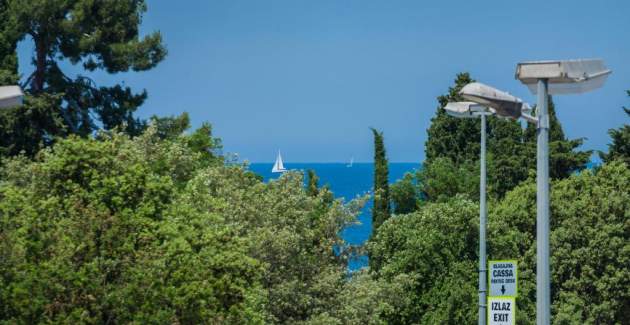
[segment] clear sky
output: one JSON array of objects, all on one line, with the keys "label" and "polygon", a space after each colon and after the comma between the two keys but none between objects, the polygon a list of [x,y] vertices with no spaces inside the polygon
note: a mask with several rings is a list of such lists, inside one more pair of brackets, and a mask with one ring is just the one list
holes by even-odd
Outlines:
[{"label": "clear sky", "polygon": [[[592,93],[555,98],[559,116],[568,137],[588,137],[584,148],[603,150],[609,141],[607,130],[630,122],[620,107],[630,105],[625,89],[630,89],[630,1],[504,1],[437,1],[300,0],[266,1],[215,0],[211,1],[149,1],[142,28],[143,32],[160,31],[170,54],[159,66],[148,72],[111,75],[103,73],[90,74],[102,86],[122,81],[138,90],[147,89],[150,97],[138,112],[141,117],[189,112],[194,127],[208,120],[215,127],[215,134],[223,139],[226,152],[233,152],[252,162],[272,162],[279,148],[286,162],[327,162],[372,160],[372,140],[369,126],[384,130],[390,161],[419,162],[423,160],[426,130],[437,107],[436,97],[446,92],[458,72],[469,71],[476,80],[501,88],[530,102],[536,99],[514,77],[515,63],[525,60],[577,58],[603,58],[613,73],[604,87]],[[19,45],[20,72],[28,73],[32,45],[26,41]]]}]

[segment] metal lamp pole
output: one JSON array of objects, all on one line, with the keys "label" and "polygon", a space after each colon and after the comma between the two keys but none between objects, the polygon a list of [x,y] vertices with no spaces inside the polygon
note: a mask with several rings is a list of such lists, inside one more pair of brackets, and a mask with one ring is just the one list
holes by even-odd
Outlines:
[{"label": "metal lamp pole", "polygon": [[480,218],[479,229],[479,262],[478,275],[479,277],[478,290],[479,299],[478,306],[479,313],[478,318],[478,325],[486,325],[487,297],[487,272],[486,231],[487,225],[486,190],[486,140],[487,136],[486,127],[486,116],[496,113],[495,111],[484,106],[471,102],[452,102],[447,104],[444,108],[449,115],[460,118],[475,118],[480,115],[481,121],[481,125],[480,170],[480,207],[479,214]]},{"label": "metal lamp pole", "polygon": [[537,236],[537,277],[536,281],[537,285],[536,313],[537,317],[537,324],[550,324],[550,267],[549,238],[550,234],[549,207],[549,149],[548,145],[549,129],[548,98],[548,82],[545,78],[537,81],[537,115],[538,120],[537,129]]},{"label": "metal lamp pole", "polygon": [[487,211],[486,204],[486,113],[481,113],[481,137],[480,160],[480,217],[479,240],[479,312],[478,321],[479,325],[486,325],[486,317],[487,303],[486,299],[487,287],[486,236]]},{"label": "metal lamp pole", "polygon": [[551,301],[550,282],[550,210],[549,173],[549,131],[548,94],[574,94],[587,92],[602,87],[608,76],[612,71],[606,67],[602,59],[580,59],[578,60],[559,60],[522,62],[518,64],[515,77],[528,87],[537,97],[537,108],[536,112],[537,124],[537,208],[536,231],[537,255],[536,284],[537,288],[536,299],[536,319],[538,325],[549,325],[551,320],[550,309]]}]

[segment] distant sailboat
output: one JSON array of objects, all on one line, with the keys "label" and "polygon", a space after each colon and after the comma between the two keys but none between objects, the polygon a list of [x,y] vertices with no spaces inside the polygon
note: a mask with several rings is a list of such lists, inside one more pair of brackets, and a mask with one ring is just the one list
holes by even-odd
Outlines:
[{"label": "distant sailboat", "polygon": [[353,166],[353,157],[351,157],[351,159],[349,163],[349,164],[346,165],[346,167],[350,167],[349,168]]},{"label": "distant sailboat", "polygon": [[284,168],[282,158],[280,152],[281,151],[278,151],[278,155],[272,169],[272,173],[278,173],[285,172],[287,169]]}]

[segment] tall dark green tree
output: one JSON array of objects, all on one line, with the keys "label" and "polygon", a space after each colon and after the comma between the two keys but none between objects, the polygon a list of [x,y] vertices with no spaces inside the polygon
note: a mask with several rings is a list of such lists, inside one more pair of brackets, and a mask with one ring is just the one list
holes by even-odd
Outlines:
[{"label": "tall dark green tree", "polygon": [[[610,129],[608,132],[611,137],[612,141],[608,146],[608,153],[600,152],[600,156],[605,162],[609,162],[613,160],[619,160],[623,161],[630,166],[630,125],[626,124],[621,127],[617,129]],[[630,118],[630,109],[623,107],[625,112]],[[630,97],[630,90],[626,92]]]},{"label": "tall dark green tree", "polygon": [[438,105],[435,116],[431,120],[431,124],[427,130],[428,136],[425,145],[425,162],[429,163],[436,158],[441,157],[448,157],[453,163],[458,164],[468,161],[474,161],[478,159],[480,143],[480,122],[476,119],[459,119],[448,116],[443,109],[448,102],[459,101],[464,100],[458,93],[465,85],[474,81],[468,73],[460,73],[456,76],[454,86],[450,87],[447,94],[437,97]]},{"label": "tall dark green tree", "polygon": [[372,211],[372,233],[374,234],[380,225],[388,219],[391,215],[389,185],[388,160],[386,156],[386,152],[383,133],[373,128],[371,128],[374,138],[374,205]]},{"label": "tall dark green tree", "polygon": [[[166,52],[159,31],[142,37],[138,34],[143,14],[147,8],[144,0],[99,1],[85,0],[2,0],[0,4],[0,14],[3,22],[0,28],[0,81],[10,82],[15,69],[15,49],[18,41],[33,41],[32,74],[26,77],[23,85],[28,95],[25,107],[11,112],[3,121],[0,144],[11,154],[23,150],[31,154],[41,146],[49,144],[55,136],[71,134],[88,135],[101,126],[105,129],[120,127],[130,134],[138,134],[144,127],[144,123],[132,115],[147,97],[146,91],[136,93],[124,85],[102,86],[97,84],[86,74],[69,75],[62,70],[61,61],[83,68],[84,74],[100,70],[112,73],[148,70],[156,66],[165,56]],[[20,143],[19,137],[30,137]]]},{"label": "tall dark green tree", "polygon": [[[429,200],[445,199],[444,195],[452,196],[456,193],[461,193],[462,187],[472,185],[456,175],[471,174],[479,160],[480,140],[480,123],[478,119],[459,119],[448,116],[442,108],[449,102],[462,100],[458,93],[463,86],[474,81],[466,72],[457,75],[454,86],[450,88],[446,95],[438,97],[439,106],[428,130],[428,137],[425,144],[426,154],[424,169],[434,171],[433,173],[418,173],[420,178],[432,177],[429,179],[422,179],[418,181],[424,197]],[[488,152],[488,188],[491,195],[499,198],[527,178],[536,167],[536,126],[530,123],[524,131],[519,122],[491,116],[488,120],[487,134]],[[554,178],[564,178],[584,167],[592,152],[576,150],[583,143],[582,139],[569,140],[565,137],[560,123],[556,117],[553,102],[550,98],[549,106],[550,116],[550,175]],[[440,168],[430,167],[439,157]],[[449,173],[437,172],[447,170],[458,171],[458,173],[448,172]],[[449,164],[454,165],[449,169],[443,169]],[[472,194],[470,190],[463,193]],[[470,199],[476,199],[469,195]]]},{"label": "tall dark green tree", "polygon": [[308,176],[307,193],[312,196],[315,196],[319,195],[319,178],[316,174],[314,170],[310,169],[308,171]]},{"label": "tall dark green tree", "polygon": [[0,0],[0,21],[3,24],[0,24],[0,85],[16,84],[18,80],[17,68],[16,41],[16,33],[12,32],[13,28],[9,23],[9,14],[7,6],[7,0]]}]

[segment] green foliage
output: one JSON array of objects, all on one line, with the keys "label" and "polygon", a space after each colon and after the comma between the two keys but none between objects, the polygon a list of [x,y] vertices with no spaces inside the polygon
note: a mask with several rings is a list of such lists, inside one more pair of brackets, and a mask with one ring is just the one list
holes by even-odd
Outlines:
[{"label": "green foliage", "polygon": [[[630,169],[622,163],[615,162],[605,165],[596,172],[587,171],[553,183],[551,190],[551,256],[552,310],[554,323],[563,324],[627,324],[627,315],[630,310],[630,293],[627,289],[630,285],[630,226],[627,221],[630,216]],[[536,187],[534,182],[528,182],[514,189],[492,212],[489,219],[490,257],[499,259],[518,256],[520,280],[518,304],[520,324],[533,324],[535,319],[535,273],[536,251],[535,235],[536,223]]]},{"label": "green foliage", "polygon": [[[596,171],[587,171],[553,182],[551,190],[551,223],[552,317],[554,324],[627,324],[627,316],[630,311],[630,242],[630,187],[630,168],[621,162],[615,161],[604,165]],[[379,267],[371,269],[377,281],[404,290],[397,299],[387,301],[394,311],[382,314],[389,323],[406,324],[426,323],[431,324],[473,324],[477,318],[477,279],[476,274],[478,238],[478,205],[459,196],[447,202],[427,203],[414,213],[394,217],[383,224],[369,244],[371,263]],[[517,324],[535,324],[536,210],[536,183],[532,180],[524,182],[508,193],[489,213],[489,259],[516,258],[519,264],[519,288]]]},{"label": "green foliage", "polygon": [[384,141],[383,133],[371,128],[374,138],[374,205],[372,211],[372,233],[375,233],[379,226],[390,217],[391,212],[390,205],[389,177],[388,168],[388,163]]},{"label": "green foliage", "polygon": [[0,151],[5,155],[14,155],[19,153],[23,153],[32,157],[41,149],[52,144],[54,139],[52,135],[66,135],[68,132],[64,125],[63,119],[58,113],[50,109],[51,106],[59,105],[61,101],[61,96],[53,95],[43,94],[39,96],[26,96],[23,107],[5,109],[0,112],[0,145]]},{"label": "green foliage", "polygon": [[472,323],[476,318],[476,288],[477,234],[478,206],[471,201],[459,197],[445,203],[428,203],[419,210],[411,214],[396,216],[384,223],[368,246],[372,263],[379,265],[375,272],[380,280],[394,287],[399,287],[403,292],[392,304],[395,309],[384,316],[390,324],[443,324],[447,323],[458,324]]},{"label": "green foliage", "polygon": [[[630,166],[630,125],[626,124],[618,129],[610,129],[608,132],[612,140],[612,143],[608,145],[608,153],[599,152],[600,156],[605,162],[609,162],[615,160],[615,159],[623,161]],[[624,107],[624,110],[627,115],[630,116],[630,109]],[[630,97],[630,91],[627,91],[627,92]]]},{"label": "green foliage", "polygon": [[[4,181],[0,187],[0,247],[0,304],[2,319],[9,322],[29,323],[48,322],[77,323],[183,323],[262,322],[261,311],[256,302],[265,298],[260,285],[262,264],[247,254],[245,242],[221,215],[213,212],[191,199],[195,189],[188,185],[195,173],[191,166],[200,157],[181,142],[162,142],[151,132],[133,140],[121,135],[102,135],[102,140],[69,138],[40,153],[34,162],[19,158],[10,161],[4,171]],[[216,200],[203,203],[210,205],[221,204]]]},{"label": "green foliage", "polygon": [[479,196],[479,169],[478,165],[470,163],[464,163],[457,165],[446,157],[440,157],[435,159],[430,163],[424,165],[423,169],[419,170],[416,175],[419,183],[422,196],[425,200],[431,201],[442,202],[450,200],[458,194],[461,194],[469,199],[476,200]]},{"label": "green foliage", "polygon": [[[341,229],[354,221],[366,199],[345,203],[332,200],[332,193],[324,187],[314,196],[305,191],[301,173],[287,173],[278,180],[265,184],[255,175],[239,166],[225,166],[219,156],[208,159],[208,147],[215,147],[218,140],[211,137],[208,124],[192,134],[163,139],[154,123],[143,135],[134,138],[118,133],[101,133],[95,138],[69,137],[40,152],[33,161],[22,155],[8,160],[2,172],[3,180],[0,187],[0,322],[19,323],[177,323],[188,324],[315,323],[319,320],[330,320],[334,323],[379,323],[379,311],[389,308],[379,300],[386,290],[366,277],[348,282],[346,271],[348,246],[339,236]],[[355,300],[347,289],[356,287],[365,295]],[[361,306],[372,306],[372,312],[360,312]]]},{"label": "green foliage", "polygon": [[206,194],[193,200],[200,202],[211,202],[211,198],[220,198],[222,203],[212,211],[224,216],[229,223],[238,229],[239,236],[247,238],[249,254],[266,265],[261,281],[267,293],[266,309],[271,323],[291,323],[307,321],[331,310],[336,304],[336,298],[343,288],[347,255],[335,255],[334,250],[335,246],[344,253],[346,245],[339,236],[341,229],[354,221],[363,203],[358,201],[344,206],[340,201],[328,202],[328,191],[323,188],[315,198],[305,191],[301,172],[287,172],[279,179],[266,184],[261,183],[238,168],[229,168],[222,174],[217,170],[210,170],[198,177],[197,192]]},{"label": "green foliage", "polygon": [[319,178],[316,174],[314,170],[310,169],[308,171],[308,176],[307,193],[312,196],[317,196],[319,193],[319,187],[318,182],[319,184]]},{"label": "green foliage", "polygon": [[459,73],[456,77],[454,86],[449,88],[448,93],[437,98],[439,104],[436,110],[436,114],[431,120],[430,126],[427,130],[428,136],[425,145],[425,163],[430,163],[435,159],[441,157],[447,157],[456,164],[462,163],[468,161],[478,161],[480,142],[480,122],[476,119],[459,119],[448,116],[443,109],[448,102],[459,101],[464,100],[458,93],[465,85],[474,81],[468,73]]},{"label": "green foliage", "polygon": [[[551,178],[558,179],[569,177],[573,173],[584,169],[592,154],[592,151],[580,151],[576,149],[583,144],[583,139],[575,139],[571,140],[566,138],[561,125],[556,116],[554,103],[552,97],[549,97],[548,107],[550,128],[549,131],[549,158],[550,164],[549,173]],[[535,124],[528,124],[523,136],[525,142],[528,146],[528,152],[532,152],[529,156],[529,169],[535,169],[536,163],[535,156],[537,139],[536,138],[537,131]]]},{"label": "green foliage", "polygon": [[86,73],[101,70],[111,73],[148,70],[156,66],[166,55],[159,32],[151,33],[141,38],[139,28],[147,4],[142,0],[104,1],[78,0],[65,1],[49,0],[2,0],[0,4],[0,17],[4,23],[0,27],[0,83],[17,83],[17,62],[15,51],[18,41],[33,41],[33,72],[24,82],[27,100],[24,108],[14,110],[2,128],[10,135],[17,134],[26,135],[31,137],[12,137],[15,142],[4,142],[5,151],[13,155],[23,150],[32,155],[43,145],[48,145],[54,137],[75,134],[86,136],[98,129],[97,120],[106,131],[117,127],[132,135],[139,135],[145,127],[144,122],[132,116],[135,111],[147,97],[146,90],[136,94],[128,87],[116,84],[110,87],[98,86],[87,75],[68,76],[61,70],[61,61],[81,66]]},{"label": "green foliage", "polygon": [[406,214],[415,211],[419,207],[421,198],[418,195],[417,183],[416,185],[414,174],[408,172],[399,180],[390,187],[391,197],[393,208],[395,214]]},{"label": "green foliage", "polygon": [[0,0],[0,19],[3,23],[0,26],[0,85],[6,85],[15,84],[18,82],[17,61],[16,47],[17,45],[17,36],[12,25],[9,22],[9,13],[7,10],[7,0]]},{"label": "green foliage", "polygon": [[190,119],[188,113],[184,112],[178,116],[173,116],[161,117],[153,115],[150,119],[150,123],[155,125],[157,134],[161,139],[174,139],[178,137],[190,128]]},{"label": "green foliage", "polygon": [[[476,199],[476,195],[470,194],[477,189],[466,188],[466,183],[473,186],[473,182],[467,182],[461,177],[472,176],[471,172],[478,168],[480,144],[480,119],[458,119],[447,115],[443,108],[449,101],[462,101],[458,93],[463,86],[474,81],[466,72],[457,75],[454,86],[449,88],[449,92],[445,95],[438,97],[439,106],[428,130],[428,137],[426,143],[426,159],[423,166],[425,170],[442,170],[441,177],[430,179],[431,175],[421,175],[416,181],[421,184],[431,183],[428,190],[423,184],[426,199],[433,200],[451,197],[458,193],[466,194],[469,198]],[[528,178],[536,166],[536,126],[530,123],[524,131],[519,122],[491,116],[487,118],[488,191],[491,197],[500,199],[509,191]],[[583,169],[590,158],[591,152],[576,150],[583,143],[583,139],[570,140],[565,137],[561,124],[556,117],[554,104],[550,97],[549,103],[550,125],[550,177],[555,178],[565,178],[575,172]],[[448,167],[446,162],[450,162],[453,166]],[[435,189],[434,194],[430,193],[431,189]],[[435,162],[441,158],[448,159]],[[460,171],[458,176],[455,171]],[[460,188],[457,183],[462,183]]]}]

